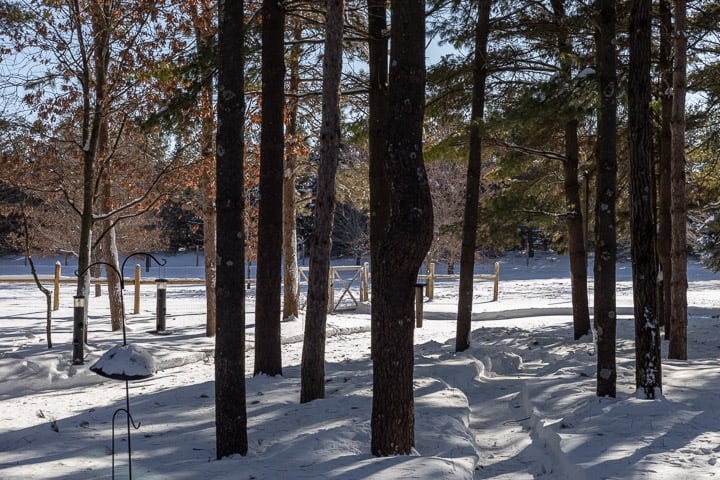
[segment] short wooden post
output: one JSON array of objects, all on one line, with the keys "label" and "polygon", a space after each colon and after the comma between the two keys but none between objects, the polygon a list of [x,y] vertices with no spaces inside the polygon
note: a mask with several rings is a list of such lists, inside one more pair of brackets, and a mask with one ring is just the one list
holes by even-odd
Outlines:
[{"label": "short wooden post", "polygon": [[141,266],[137,263],[135,267],[134,290],[134,311],[133,309],[134,314],[139,314],[140,310],[140,293],[141,271]]},{"label": "short wooden post", "polygon": [[499,262],[495,262],[494,267],[494,278],[493,297],[493,301],[497,301],[498,299],[499,287],[499,276],[500,266]]},{"label": "short wooden post", "polygon": [[54,278],[53,306],[53,311],[59,310],[59,294],[60,286],[61,266],[61,262],[57,261],[55,265]]},{"label": "short wooden post", "polygon": [[328,305],[327,309],[328,313],[334,312],[334,268],[330,266],[329,270],[328,289]]},{"label": "short wooden post", "polygon": [[435,263],[431,261],[428,265],[427,291],[426,294],[429,300],[432,300],[434,296],[434,290],[435,268]]},{"label": "short wooden post", "polygon": [[415,283],[415,303],[416,325],[417,328],[421,328],[423,321],[423,283]]},{"label": "short wooden post", "polygon": [[365,262],[363,266],[361,280],[361,301],[365,302],[369,301],[369,263]]}]

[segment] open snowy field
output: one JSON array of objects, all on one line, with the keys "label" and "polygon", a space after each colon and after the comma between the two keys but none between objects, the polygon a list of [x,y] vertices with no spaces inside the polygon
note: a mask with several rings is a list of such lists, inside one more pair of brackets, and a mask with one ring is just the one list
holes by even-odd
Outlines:
[{"label": "open snowy field", "polygon": [[[492,282],[477,282],[471,350],[454,354],[457,281],[437,283],[434,300],[424,303],[424,325],[415,332],[416,455],[378,459],[370,456],[371,368],[368,306],[328,316],[327,399],[299,405],[299,377],[303,318],[283,323],[284,376],[252,378],[254,290],[248,291],[247,378],[250,451],[247,456],[215,460],[213,340],[205,338],[202,287],[172,285],[168,291],[168,335],[155,335],[155,288],[144,287],[140,314],[127,316],[128,341],[151,351],[159,368],[153,378],[129,383],[130,407],[139,429],[132,431],[132,475],[138,479],[394,479],[693,480],[720,478],[720,278],[691,261],[689,265],[689,361],[663,361],[664,398],[654,401],[639,400],[634,393],[634,354],[630,263],[618,263],[618,398],[595,397],[595,359],[592,339],[573,342],[568,259],[538,252],[527,267],[522,255],[501,257],[499,301],[492,302]],[[0,284],[0,479],[111,479],[112,413],[125,406],[125,383],[102,378],[88,369],[103,352],[123,341],[120,333],[110,331],[106,296],[90,299],[89,344],[85,366],[71,365],[72,285],[63,285],[61,307],[53,316],[53,350],[45,344],[45,298],[34,285]],[[193,255],[168,256],[168,266],[142,274],[172,278],[202,276]],[[127,434],[124,414],[116,422],[116,478],[127,478]],[[21,258],[1,258],[0,278],[30,273]],[[43,260],[42,275],[52,275],[53,261]],[[126,311],[131,312],[132,288],[125,287]],[[63,275],[73,277],[73,265],[63,268]]]}]

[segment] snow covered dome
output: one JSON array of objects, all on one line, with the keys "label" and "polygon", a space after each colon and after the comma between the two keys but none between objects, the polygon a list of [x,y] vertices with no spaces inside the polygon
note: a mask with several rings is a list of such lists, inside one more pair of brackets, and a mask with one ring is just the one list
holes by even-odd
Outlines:
[{"label": "snow covered dome", "polygon": [[135,380],[147,378],[151,376],[155,373],[155,366],[154,361],[149,352],[142,348],[131,344],[123,344],[114,347],[101,356],[95,364],[90,367],[90,370],[102,376],[119,380]]}]

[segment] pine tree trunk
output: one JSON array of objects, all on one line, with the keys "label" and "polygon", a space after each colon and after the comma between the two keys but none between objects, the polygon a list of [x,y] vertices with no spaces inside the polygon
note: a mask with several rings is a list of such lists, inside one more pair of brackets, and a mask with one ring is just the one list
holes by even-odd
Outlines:
[{"label": "pine tree trunk", "polygon": [[201,189],[203,197],[203,241],[206,299],[206,310],[207,314],[206,323],[206,337],[215,337],[217,328],[216,311],[217,260],[216,241],[217,215],[215,203],[215,183],[213,178],[215,171],[213,160],[212,167],[203,168],[201,183]]},{"label": "pine tree trunk", "polygon": [[475,253],[478,219],[482,150],[482,136],[484,121],[485,85],[488,70],[487,47],[490,25],[490,12],[491,0],[480,0],[475,35],[475,56],[473,68],[473,90],[470,135],[470,144],[468,160],[461,252],[457,324],[456,337],[456,351],[460,352],[466,350],[470,345],[470,338],[474,282]]},{"label": "pine tree trunk", "polygon": [[672,138],[671,184],[671,297],[669,358],[683,360],[687,360],[687,245],[686,234],[687,216],[685,194],[686,183],[685,166],[685,104],[687,85],[686,75],[687,63],[687,37],[686,0],[674,0],[675,12],[673,102],[671,126]]},{"label": "pine tree trunk", "polygon": [[615,397],[617,372],[616,365],[616,296],[615,289],[616,273],[616,220],[615,216],[617,187],[616,172],[617,167],[616,152],[617,94],[616,51],[616,12],[614,0],[596,0],[596,9],[598,13],[596,20],[596,58],[598,71],[600,104],[598,119],[596,156],[598,165],[595,213],[595,257],[594,270],[595,284],[594,307],[594,321],[597,338],[597,395]]},{"label": "pine tree trunk", "polygon": [[335,209],[335,180],[340,144],[340,86],[342,66],[342,52],[344,0],[328,0],[326,6],[326,35],[323,59],[323,91],[322,124],[320,134],[320,161],[318,175],[318,184],[314,214],[314,228],[312,236],[308,294],[301,371],[301,403],[325,397],[325,371],[324,366],[330,259],[333,221]]},{"label": "pine tree trunk", "polygon": [[[572,108],[566,113],[569,117],[564,126],[565,160],[563,164],[564,172],[564,184],[565,198],[569,210],[566,222],[568,235],[568,245],[570,260],[574,337],[576,341],[591,332],[588,300],[587,281],[587,256],[582,206],[580,196],[578,175],[579,159],[578,125],[577,114]],[[574,55],[573,49],[571,44],[564,2],[560,0],[551,0],[557,26],[557,42],[562,73],[566,81],[570,82],[572,71],[572,64],[570,60]]]},{"label": "pine tree trunk", "polygon": [[286,156],[286,175],[284,179],[283,208],[283,291],[283,301],[282,318],[287,321],[299,318],[299,294],[300,296],[297,251],[297,238],[296,211],[295,207],[296,201],[295,176],[294,172],[297,159],[295,154]]},{"label": "pine tree trunk", "polygon": [[[285,165],[283,183],[283,280],[284,287],[282,319],[289,320],[299,317],[299,299],[300,295],[299,284],[297,244],[296,207],[296,174],[299,143],[298,132],[298,99],[290,97],[287,107],[287,136],[289,140],[289,147],[285,155]],[[301,47],[299,43],[292,47],[290,58],[289,93],[294,94],[298,93],[300,82],[300,63]],[[298,42],[302,37],[302,23],[298,20],[294,20],[293,36]]]},{"label": "pine tree trunk", "polygon": [[216,309],[217,325],[215,345],[216,447],[217,459],[234,454],[246,455],[248,447],[245,378],[245,310],[244,240],[244,178],[243,159],[244,137],[244,1],[233,2],[220,2],[218,16],[218,118],[216,136],[216,165],[217,255],[220,260],[217,266]]},{"label": "pine tree trunk", "polygon": [[[206,296],[206,337],[213,337],[216,333],[216,240],[215,169],[214,146],[213,137],[215,130],[215,124],[213,112],[213,79],[210,75],[203,83],[201,92],[200,105],[201,126],[200,137],[200,191],[202,198],[203,236],[204,264]],[[209,30],[204,22],[199,22],[202,26],[196,28],[197,53],[201,54],[208,48],[212,38],[213,32]],[[208,2],[203,2],[198,7],[197,17],[202,18],[209,6]]]},{"label": "pine tree trunk", "polygon": [[378,271],[374,272],[373,313],[377,312],[377,331],[373,335],[373,402],[371,424],[372,433],[371,450],[375,456],[410,454],[414,445],[414,420],[413,375],[414,357],[413,340],[415,299],[414,290],[418,271],[432,241],[433,215],[430,191],[424,166],[422,142],[425,88],[424,27],[424,1],[420,0],[391,1],[392,49],[390,62],[385,167],[390,186],[390,215],[378,255]]},{"label": "pine tree trunk", "polygon": [[281,307],[280,303],[282,260],[282,214],[284,143],[284,82],[285,76],[284,53],[284,39],[285,19],[284,6],[275,0],[263,0],[262,11],[262,99],[260,185],[258,233],[257,285],[255,323],[255,363],[254,374],[282,375],[281,340]]},{"label": "pine tree trunk", "polygon": [[[370,237],[371,275],[379,270],[379,246],[382,242],[389,215],[389,189],[384,167],[385,143],[385,130],[387,125],[388,35],[386,0],[368,0],[369,76],[369,92],[368,96],[369,110],[368,120],[369,142]],[[374,307],[371,311],[371,338],[380,330],[378,324],[380,318]],[[376,346],[376,341],[371,339],[371,345]],[[376,290],[372,283],[372,291]]]},{"label": "pine tree trunk", "polygon": [[578,129],[578,120],[571,120],[565,124],[565,145],[564,180],[565,197],[569,208],[569,214],[567,219],[568,241],[570,260],[574,339],[577,340],[590,333],[590,321],[587,284],[587,253],[585,245],[583,216],[579,190],[578,171],[579,158]]},{"label": "pine tree trunk", "polygon": [[673,74],[672,69],[672,15],[670,7],[670,0],[660,0],[659,4],[660,30],[660,45],[659,54],[661,115],[660,119],[658,173],[658,203],[657,207],[658,215],[657,253],[661,270],[661,279],[658,286],[658,323],[665,326],[665,336],[669,339],[670,331],[671,291],[672,268],[671,259],[671,180],[672,136],[671,131]]},{"label": "pine tree trunk", "polygon": [[652,149],[650,114],[650,65],[651,47],[650,0],[632,0],[630,15],[630,64],[628,88],[628,119],[630,166],[631,250],[633,269],[633,292],[635,323],[636,363],[636,387],[642,390],[646,399],[655,399],[661,388],[660,333],[656,312],[657,306],[657,271],[655,249],[655,224],[653,212],[651,173]]}]

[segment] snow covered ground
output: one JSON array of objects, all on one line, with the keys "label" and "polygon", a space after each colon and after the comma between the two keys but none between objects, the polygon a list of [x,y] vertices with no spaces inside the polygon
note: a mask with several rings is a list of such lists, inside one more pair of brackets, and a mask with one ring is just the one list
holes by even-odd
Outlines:
[{"label": "snow covered ground", "polygon": [[[425,302],[424,326],[416,331],[416,455],[377,459],[370,455],[371,370],[368,308],[328,316],[327,399],[299,405],[299,371],[303,319],[283,323],[283,377],[247,377],[250,452],[246,455],[215,461],[213,340],[205,338],[200,287],[171,287],[168,292],[168,335],[152,335],[155,324],[154,289],[145,288],[141,314],[127,316],[128,341],[150,350],[159,369],[152,378],[129,383],[131,413],[141,428],[132,431],[132,474],[137,479],[429,479],[563,480],[636,479],[720,479],[720,277],[689,262],[689,361],[663,361],[664,396],[656,401],[642,400],[635,396],[632,305],[629,262],[618,264],[618,398],[595,397],[595,358],[592,340],[572,341],[568,258],[539,253],[526,267],[524,256],[501,257],[500,298],[492,303],[491,282],[477,282],[471,350],[460,354],[453,353],[457,282],[438,283],[434,300]],[[110,331],[105,297],[90,300],[89,347],[85,366],[71,365],[72,285],[62,286],[62,308],[54,313],[53,350],[46,349],[44,297],[33,285],[0,284],[0,477],[4,479],[111,479],[111,422],[114,411],[125,406],[125,384],[98,376],[88,369],[102,353],[123,341],[119,333]],[[116,423],[116,478],[127,478],[127,446],[125,417],[121,412]],[[157,276],[198,276],[192,255],[169,257],[169,264]],[[248,293],[248,373],[252,373],[254,290]],[[6,258],[0,260],[0,276],[26,274],[22,259]],[[52,262],[44,261],[43,273],[51,273]],[[126,306],[133,301],[126,287]]]}]

